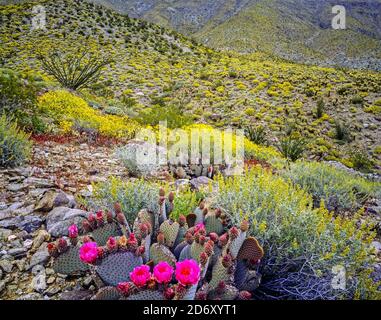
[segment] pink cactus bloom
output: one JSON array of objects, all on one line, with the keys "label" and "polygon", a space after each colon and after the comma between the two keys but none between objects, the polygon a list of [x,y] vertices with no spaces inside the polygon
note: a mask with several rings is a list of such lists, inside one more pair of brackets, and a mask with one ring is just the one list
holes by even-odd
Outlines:
[{"label": "pink cactus bloom", "polygon": [[171,281],[174,270],[172,266],[171,266],[166,262],[161,262],[155,266],[153,272],[154,277],[157,282],[162,284],[164,283],[168,283]]},{"label": "pink cactus bloom", "polygon": [[83,262],[87,263],[92,264],[95,262],[98,257],[98,248],[96,243],[94,242],[87,242],[82,245],[80,249],[80,258]]},{"label": "pink cactus bloom", "polygon": [[150,279],[151,277],[150,269],[149,266],[145,265],[141,265],[143,266],[136,267],[130,274],[130,277],[132,281],[136,286],[140,287],[144,287]]},{"label": "pink cactus bloom", "polygon": [[122,294],[127,295],[131,292],[130,291],[131,286],[130,282],[122,282],[124,283],[119,283],[117,287],[117,288]]},{"label": "pink cactus bloom", "polygon": [[205,225],[202,223],[198,223],[195,227],[195,233],[199,232],[200,230],[204,230],[205,232]]},{"label": "pink cactus bloom", "polygon": [[78,237],[78,229],[77,225],[74,224],[72,225],[68,228],[68,232],[69,238],[70,238],[74,239]]},{"label": "pink cactus bloom", "polygon": [[175,275],[178,282],[184,286],[197,284],[200,278],[200,268],[198,264],[195,260],[184,260],[184,261],[176,263],[176,270]]}]

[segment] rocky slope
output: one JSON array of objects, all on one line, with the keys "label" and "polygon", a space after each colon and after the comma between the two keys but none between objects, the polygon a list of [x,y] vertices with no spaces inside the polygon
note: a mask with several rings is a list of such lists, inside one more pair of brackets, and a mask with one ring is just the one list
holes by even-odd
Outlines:
[{"label": "rocky slope", "polygon": [[[245,52],[259,50],[298,62],[312,63],[381,70],[381,2],[376,0],[370,1],[333,1],[321,0],[317,1],[283,0],[262,1],[258,0],[232,0],[186,1],[182,0],[168,1],[134,0],[125,1],[115,0],[95,0],[135,17],[143,18],[149,21],[161,24],[191,36],[215,48],[238,50]],[[331,29],[331,21],[334,15],[331,11],[334,5],[344,5],[347,11],[347,27],[345,31]]]}]

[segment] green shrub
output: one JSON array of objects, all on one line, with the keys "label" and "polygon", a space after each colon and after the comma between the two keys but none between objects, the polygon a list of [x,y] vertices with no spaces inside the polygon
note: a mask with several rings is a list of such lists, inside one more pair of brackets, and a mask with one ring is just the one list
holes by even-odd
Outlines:
[{"label": "green shrub", "polygon": [[335,138],[340,141],[347,142],[351,141],[351,135],[347,125],[337,120],[335,120]]},{"label": "green shrub", "polygon": [[266,132],[263,126],[259,126],[257,127],[250,127],[246,128],[245,133],[246,137],[252,142],[258,145],[265,145],[266,143]]},{"label": "green shrub", "polygon": [[324,101],[321,99],[319,99],[317,103],[316,114],[316,118],[320,119],[323,116],[324,112]]},{"label": "green shrub", "polygon": [[357,209],[366,200],[371,197],[381,196],[381,184],[369,181],[363,178],[355,176],[344,170],[336,168],[331,165],[317,162],[299,162],[291,164],[288,170],[283,173],[284,177],[291,179],[292,182],[300,186],[312,194],[314,198],[315,206],[318,206],[322,199],[329,210],[342,210]]},{"label": "green shrub", "polygon": [[4,113],[19,117],[21,114],[25,114],[25,112],[31,108],[36,104],[36,100],[38,88],[34,81],[33,77],[23,77],[19,74],[11,70],[7,69],[0,69],[0,114]]},{"label": "green shrub", "polygon": [[284,137],[280,142],[279,149],[283,156],[292,161],[295,161],[302,157],[306,146],[306,142],[303,138],[291,136]]},{"label": "green shrub", "polygon": [[180,107],[175,105],[170,105],[163,107],[157,106],[153,106],[152,108],[141,111],[138,116],[137,121],[143,125],[147,125],[156,126],[162,121],[167,121],[167,127],[171,129],[180,128],[189,125],[193,122],[192,117],[184,113]]},{"label": "green shrub", "polygon": [[[304,299],[308,300],[327,299],[380,298],[380,293],[377,289],[377,285],[369,278],[374,260],[370,254],[371,250],[370,243],[375,236],[370,230],[371,226],[364,220],[359,228],[360,213],[351,219],[347,219],[340,217],[335,218],[322,207],[318,209],[312,209],[312,199],[305,191],[288,183],[280,177],[276,177],[270,172],[258,168],[247,172],[245,176],[238,176],[226,179],[218,178],[218,192],[213,198],[213,205],[222,208],[237,224],[244,219],[248,219],[251,226],[250,233],[257,238],[264,247],[265,255],[259,267],[259,271],[262,275],[262,283],[254,293],[261,298],[292,299]],[[331,285],[334,275],[333,269],[337,265],[345,268],[347,281],[345,290],[334,290]]]},{"label": "green shrub", "polygon": [[0,167],[14,167],[23,164],[28,158],[30,154],[31,150],[31,143],[28,135],[19,129],[17,123],[3,115],[0,119]]},{"label": "green shrub", "polygon": [[365,172],[370,172],[372,169],[374,165],[374,161],[370,158],[366,150],[359,148],[360,149],[355,149],[350,152],[350,160],[353,165],[353,168]]}]

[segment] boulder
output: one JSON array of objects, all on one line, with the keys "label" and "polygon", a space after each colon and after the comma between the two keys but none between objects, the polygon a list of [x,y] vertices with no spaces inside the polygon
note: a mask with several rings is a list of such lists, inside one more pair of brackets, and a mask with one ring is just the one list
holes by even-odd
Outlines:
[{"label": "boulder", "polygon": [[[40,201],[38,203],[34,209],[36,211],[48,212],[49,211],[56,207],[60,207],[64,206],[71,207],[72,204],[68,196],[63,192],[59,190],[60,191],[52,190],[48,190],[44,195]],[[71,204],[70,206],[68,205]]]},{"label": "boulder", "polygon": [[[143,141],[133,140],[123,147],[118,150],[116,155],[123,163],[131,175],[137,177],[148,177],[157,175],[157,173],[166,163],[167,156],[167,152],[165,148]],[[164,159],[164,163],[160,164],[158,159]]]},{"label": "boulder", "polygon": [[68,236],[68,227],[74,224],[80,225],[87,216],[87,212],[82,210],[77,209],[73,209],[66,207],[56,207],[47,215],[46,220],[47,231],[54,237]]}]

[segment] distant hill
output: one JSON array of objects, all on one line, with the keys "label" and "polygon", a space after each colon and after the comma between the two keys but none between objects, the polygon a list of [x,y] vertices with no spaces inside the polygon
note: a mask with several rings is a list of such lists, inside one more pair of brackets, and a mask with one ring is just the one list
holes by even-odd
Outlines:
[{"label": "distant hill", "polygon": [[[355,68],[365,68],[381,70],[381,1],[376,0],[364,1],[308,0],[201,0],[93,0],[112,7],[121,12],[172,28],[215,48],[237,50],[243,52],[249,52],[260,50],[294,61],[332,66],[336,65]],[[347,30],[335,30],[331,29],[332,11],[332,6],[341,4],[347,8]]]}]

